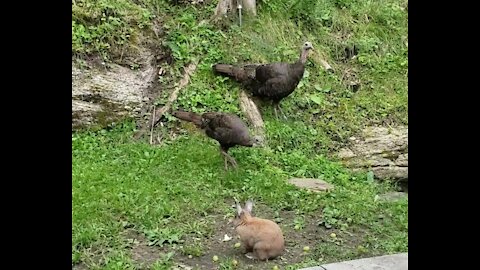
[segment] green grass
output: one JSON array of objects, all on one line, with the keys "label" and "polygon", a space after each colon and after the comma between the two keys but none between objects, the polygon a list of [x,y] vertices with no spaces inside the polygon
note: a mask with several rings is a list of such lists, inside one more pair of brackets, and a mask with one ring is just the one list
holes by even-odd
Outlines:
[{"label": "green grass", "polygon": [[[313,30],[296,24],[295,20],[289,20],[289,12],[280,12],[273,17],[269,6],[260,6],[258,19],[246,20],[242,28],[235,25],[220,31],[213,25],[207,23],[197,24],[203,19],[207,19],[211,9],[199,10],[192,8],[184,8],[178,11],[184,14],[175,20],[176,26],[169,26],[169,32],[166,43],[173,51],[179,67],[194,59],[201,59],[198,69],[192,78],[192,82],[182,93],[177,101],[178,106],[198,112],[217,110],[240,113],[238,101],[239,86],[234,82],[214,75],[211,70],[211,65],[219,62],[228,63],[246,62],[261,63],[277,61],[295,61],[299,55],[300,45],[306,40],[311,41],[316,49],[307,65],[307,71],[295,92],[283,101],[282,105],[290,121],[281,124],[287,129],[313,130],[315,147],[311,150],[327,152],[345,141],[362,127],[373,124],[408,124],[408,91],[407,87],[408,49],[405,44],[407,36],[407,13],[399,8],[402,2],[390,0],[370,2],[358,1],[342,1],[352,5],[352,11],[336,8],[332,1],[325,1],[324,5],[316,5],[316,14],[328,14],[329,23],[315,25]],[[272,137],[272,111],[270,105],[262,109],[266,116],[267,127]],[[345,50],[354,47],[358,49],[357,55],[352,59],[344,60]],[[324,70],[319,59],[324,59],[334,67],[336,72],[332,74]],[[360,90],[351,89],[348,84],[354,80],[360,80]],[[369,20],[363,14],[368,14]]]},{"label": "green grass", "polygon": [[[74,263],[82,262],[92,269],[137,269],[121,232],[132,227],[144,235],[149,244],[161,250],[163,255],[152,268],[167,270],[180,255],[209,256],[208,246],[204,243],[214,232],[217,216],[232,216],[232,210],[228,204],[234,196],[244,200],[251,197],[274,212],[293,211],[295,215],[286,226],[293,228],[296,224],[301,232],[320,219],[339,232],[363,231],[357,244],[327,239],[314,247],[302,264],[292,265],[290,269],[327,262],[373,255],[408,251],[408,201],[393,203],[374,202],[375,195],[395,189],[391,184],[370,182],[365,174],[352,174],[329,155],[364,126],[374,124],[387,125],[408,124],[408,14],[403,8],[408,2],[401,0],[361,1],[344,0],[298,1],[263,1],[258,3],[258,18],[245,18],[242,28],[234,24],[220,28],[208,20],[213,13],[216,1],[201,5],[174,5],[164,0],[116,1],[112,0],[92,1],[77,1],[72,2],[72,56],[77,59],[99,54],[105,60],[114,62],[149,40],[171,51],[175,61],[159,81],[166,89],[176,81],[185,65],[192,61],[198,61],[198,66],[189,84],[181,93],[174,106],[198,112],[209,111],[225,111],[241,114],[238,101],[239,86],[230,80],[212,74],[211,65],[217,63],[293,61],[298,58],[300,45],[307,40],[313,43],[316,51],[310,56],[304,78],[294,93],[283,101],[281,106],[289,117],[289,121],[277,121],[270,106],[262,107],[269,144],[267,148],[231,149],[240,166],[238,171],[225,173],[216,143],[199,133],[189,132],[174,140],[167,138],[161,146],[132,141],[133,124],[126,122],[113,129],[96,132],[79,132],[72,135],[72,216],[72,259]],[[320,177],[336,186],[333,192],[317,194],[296,189],[286,184],[289,177]],[[166,33],[157,38],[151,29],[158,23]],[[324,59],[335,69],[335,73],[325,71],[319,60]],[[348,87],[353,75],[361,82],[358,90]],[[169,91],[164,91],[155,102],[160,104],[166,101]],[[355,49],[356,57],[345,59],[345,51]],[[205,240],[192,243],[186,241],[196,236]],[[232,269],[228,263],[221,261],[221,269]],[[171,118],[167,128],[177,122]]]},{"label": "green grass", "polygon": [[[389,204],[374,202],[375,195],[394,188],[388,184],[381,184],[367,181],[366,175],[352,175],[338,164],[330,161],[321,155],[309,158],[297,151],[289,154],[279,154],[263,149],[233,149],[233,153],[240,163],[239,171],[225,173],[217,147],[213,141],[201,135],[184,136],[159,147],[152,147],[148,144],[131,141],[132,126],[127,126],[109,131],[73,135],[73,162],[72,166],[73,186],[72,258],[77,262],[82,261],[103,269],[109,269],[110,265],[121,259],[128,263],[127,249],[120,233],[127,227],[133,227],[145,235],[150,244],[163,247],[181,244],[187,236],[208,237],[212,234],[211,216],[227,216],[232,214],[232,210],[226,202],[235,196],[242,200],[253,198],[275,211],[288,210],[294,211],[297,216],[292,222],[292,226],[300,224],[300,231],[306,223],[317,222],[306,217],[313,213],[322,213],[323,219],[337,229],[347,230],[357,227],[366,227],[370,238],[363,244],[373,254],[407,251],[408,218],[406,201]],[[321,177],[336,186],[334,192],[318,194],[303,191],[286,184],[287,178],[300,176]],[[327,261],[350,257],[350,252],[338,254],[334,252],[342,246],[320,244],[311,257],[315,259],[323,258]],[[200,244],[186,243],[183,251],[200,257],[205,251]],[[104,258],[94,262],[96,257]],[[334,249],[327,252],[323,249]]]},{"label": "green grass", "polygon": [[[407,2],[402,0],[362,1],[341,0],[263,2],[258,5],[258,18],[246,18],[241,29],[235,24],[220,29],[209,20],[217,2],[201,5],[172,5],[165,1],[78,1],[73,7],[72,54],[78,56],[97,53],[115,61],[123,52],[136,47],[145,39],[161,44],[171,52],[175,60],[173,66],[167,68],[169,74],[159,79],[168,88],[180,75],[185,65],[195,59],[200,63],[188,86],[179,97],[175,106],[199,112],[210,110],[240,113],[238,101],[238,84],[212,74],[211,65],[217,63],[293,61],[298,58],[299,48],[305,40],[311,41],[316,49],[307,63],[307,71],[296,91],[281,103],[290,120],[284,126],[295,128],[300,121],[310,129],[316,129],[314,151],[325,151],[334,149],[364,126],[374,124],[386,125],[408,124],[408,46],[408,14],[404,9]],[[155,40],[151,33],[154,19],[165,32],[165,36]],[[325,60],[336,69],[333,74],[325,71],[319,59]],[[268,126],[271,119],[271,106],[263,109]],[[156,101],[160,104],[165,103],[168,94],[166,90]],[[354,58],[346,58],[345,50],[355,50],[356,54]],[[348,85],[353,81],[359,81],[359,90],[353,89]],[[120,24],[101,19],[107,14]]]}]

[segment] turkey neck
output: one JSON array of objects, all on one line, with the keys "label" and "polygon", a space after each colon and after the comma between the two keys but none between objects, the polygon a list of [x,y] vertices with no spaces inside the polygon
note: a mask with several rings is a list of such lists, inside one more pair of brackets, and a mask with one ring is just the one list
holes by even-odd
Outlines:
[{"label": "turkey neck", "polygon": [[300,63],[304,65],[305,65],[309,51],[308,49],[302,49],[300,57]]}]

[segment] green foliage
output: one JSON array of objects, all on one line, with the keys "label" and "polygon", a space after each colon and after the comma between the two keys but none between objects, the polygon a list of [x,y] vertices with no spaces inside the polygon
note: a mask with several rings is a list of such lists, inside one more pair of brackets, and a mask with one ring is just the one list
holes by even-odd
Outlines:
[{"label": "green foliage", "polygon": [[170,253],[163,254],[160,260],[157,260],[151,267],[152,270],[167,270],[172,269],[173,265],[173,261],[172,259],[174,255],[174,253],[172,252],[168,252]]},{"label": "green foliage", "polygon": [[82,0],[72,1],[72,54],[83,55],[97,53],[108,59],[111,54],[124,48],[132,42],[135,42],[134,37],[140,35],[137,33],[152,26],[152,19],[155,17],[150,10],[143,5],[138,5],[131,1],[125,0],[102,0],[96,1]]},{"label": "green foliage", "polygon": [[157,228],[150,230],[146,230],[145,233],[146,236],[149,241],[149,245],[155,245],[162,246],[165,244],[169,244],[178,243],[182,236],[182,232],[179,231],[172,228]]},{"label": "green foliage", "polygon": [[[378,124],[408,124],[408,46],[406,0],[365,1],[343,0],[300,1],[258,1],[258,17],[245,20],[241,28],[234,24],[221,29],[208,20],[215,8],[215,0],[201,5],[174,5],[162,0],[126,1],[101,0],[97,1],[75,1],[72,5],[72,54],[77,55],[98,54],[107,59],[114,59],[116,54],[136,45],[152,31],[155,20],[159,19],[165,34],[158,42],[170,50],[174,59],[173,64],[166,68],[171,76],[159,78],[164,90],[155,102],[163,104],[183,67],[193,61],[198,63],[197,68],[173,106],[197,112],[224,111],[241,114],[238,101],[239,85],[231,80],[213,74],[211,66],[216,63],[263,63],[277,61],[292,62],[298,58],[301,44],[307,39],[313,43],[315,51],[310,55],[304,77],[293,94],[281,102],[282,109],[289,117],[288,121],[275,120],[270,104],[260,107],[266,126],[269,148],[235,148],[230,151],[240,165],[238,171],[224,172],[217,144],[201,134],[180,135],[174,140],[165,138],[164,144],[158,147],[131,141],[134,125],[127,122],[107,131],[85,132],[72,135],[72,261],[86,263],[92,269],[134,269],[134,264],[125,252],[121,233],[127,225],[135,227],[153,247],[180,251],[183,255],[202,256],[209,252],[201,241],[183,242],[192,238],[206,239],[212,237],[218,217],[233,214],[228,203],[234,196],[241,200],[252,198],[274,211],[277,218],[282,220],[281,211],[294,211],[295,216],[287,224],[301,233],[311,222],[336,231],[341,239],[341,233],[356,229],[365,230],[358,248],[345,247],[341,240],[329,240],[315,247],[299,266],[317,265],[320,260],[329,261],[408,250],[408,202],[382,203],[374,201],[375,195],[394,189],[389,183],[376,183],[368,173],[353,174],[331,158],[329,154],[365,125]],[[336,189],[327,193],[313,193],[298,189],[285,183],[290,177],[307,177],[320,178],[334,185]],[[170,269],[177,254],[168,252],[150,268],[155,269]],[[326,71],[319,60],[327,61],[334,69],[333,73]],[[222,260],[218,265],[223,269],[232,269],[231,262]],[[358,81],[358,88],[350,87],[352,81]],[[103,259],[95,262],[99,252]]]},{"label": "green foliage", "polygon": [[[126,226],[135,228],[146,237],[146,244],[168,248],[183,244],[182,253],[194,256],[202,256],[206,251],[200,242],[183,242],[190,237],[211,237],[214,224],[219,222],[218,217],[233,213],[227,202],[234,196],[241,200],[252,198],[257,202],[266,205],[276,211],[295,211],[296,217],[289,221],[299,232],[309,223],[320,221],[306,217],[321,210],[320,218],[331,228],[343,230],[356,226],[369,227],[376,240],[364,245],[373,250],[405,251],[408,227],[407,203],[381,204],[374,201],[375,195],[394,188],[388,184],[378,184],[367,180],[367,174],[353,175],[337,163],[330,161],[324,156],[310,156],[299,150],[288,153],[272,152],[267,149],[233,149],[232,154],[238,159],[240,167],[237,171],[225,173],[217,147],[213,142],[201,134],[178,138],[174,142],[153,148],[148,144],[131,141],[133,125],[127,124],[108,131],[72,135],[72,171],[73,183],[72,218],[72,258],[76,261],[88,262],[89,250],[115,250],[105,253],[107,261],[105,268],[130,267],[130,262],[122,257],[123,240],[120,233]],[[301,176],[321,178],[335,185],[335,189],[328,193],[317,194],[294,188],[286,183],[287,178]],[[157,267],[165,267],[171,263],[171,258],[157,263]],[[391,242],[389,235],[394,235],[395,242]],[[382,222],[378,218],[379,214],[383,216]]]},{"label": "green foliage", "polygon": [[200,257],[201,256],[205,253],[203,245],[200,243],[196,243],[192,244],[189,244],[183,247],[182,252],[185,255],[191,255],[196,257]]}]

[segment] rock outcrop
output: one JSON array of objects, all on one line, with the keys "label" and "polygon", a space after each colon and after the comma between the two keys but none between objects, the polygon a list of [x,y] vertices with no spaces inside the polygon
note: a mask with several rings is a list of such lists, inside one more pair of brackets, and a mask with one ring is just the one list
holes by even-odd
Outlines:
[{"label": "rock outcrop", "polygon": [[389,179],[399,181],[408,181],[408,127],[404,126],[394,127],[395,128],[379,127],[369,127],[365,129],[359,134],[358,138],[354,137],[350,137],[350,144],[338,152],[337,155],[344,163],[348,167],[355,171],[361,170],[373,172],[375,178],[382,180]]}]

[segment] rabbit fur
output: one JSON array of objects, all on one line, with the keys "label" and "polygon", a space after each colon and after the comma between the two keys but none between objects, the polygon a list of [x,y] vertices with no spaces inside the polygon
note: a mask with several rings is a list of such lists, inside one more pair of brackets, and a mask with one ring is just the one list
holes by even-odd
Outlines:
[{"label": "rabbit fur", "polygon": [[247,253],[252,252],[253,256],[249,257],[253,259],[266,260],[273,259],[283,254],[285,248],[284,243],[285,245],[284,237],[281,228],[273,221],[252,216],[253,201],[248,200],[243,209],[240,205],[237,200],[236,205],[237,214],[233,222],[235,230],[240,237],[240,239]]}]

